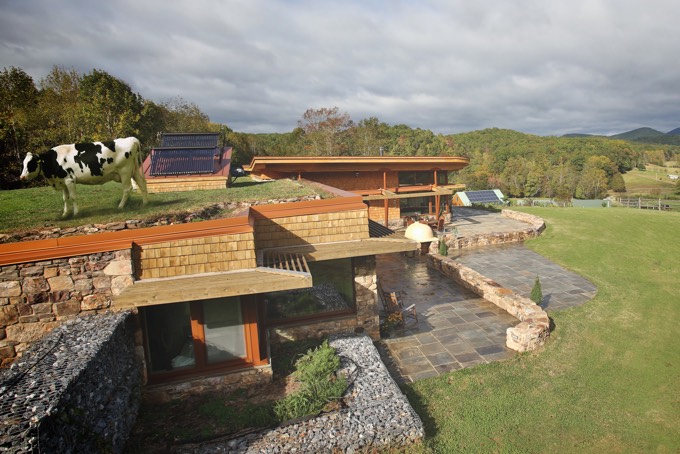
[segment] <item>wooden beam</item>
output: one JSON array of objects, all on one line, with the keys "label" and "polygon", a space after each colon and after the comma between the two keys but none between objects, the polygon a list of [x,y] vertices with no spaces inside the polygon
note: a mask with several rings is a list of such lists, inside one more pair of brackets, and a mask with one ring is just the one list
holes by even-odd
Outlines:
[{"label": "wooden beam", "polygon": [[113,299],[113,307],[140,307],[161,304],[183,302],[214,298],[255,294],[275,291],[308,288],[312,286],[312,274],[260,267],[248,270],[220,273],[213,273],[173,278],[153,279],[148,279],[137,281]]}]

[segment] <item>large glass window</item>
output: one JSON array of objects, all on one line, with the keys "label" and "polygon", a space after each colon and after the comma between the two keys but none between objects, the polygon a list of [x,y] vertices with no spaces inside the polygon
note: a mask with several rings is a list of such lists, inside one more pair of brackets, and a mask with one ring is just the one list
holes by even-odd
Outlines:
[{"label": "large glass window", "polygon": [[223,300],[211,300],[203,302],[205,343],[207,351],[207,363],[213,363],[246,357],[246,349],[240,304],[225,304]]},{"label": "large glass window", "polygon": [[398,174],[399,186],[408,186],[429,185],[434,184],[434,171],[413,171],[411,172],[399,172]]},{"label": "large glass window", "polygon": [[150,370],[154,372],[173,370],[195,366],[194,342],[191,327],[190,307],[189,303],[180,303],[165,305],[153,306],[144,309],[146,324],[146,331],[150,360]]},{"label": "large glass window", "polygon": [[168,304],[148,307],[143,309],[146,338],[149,356],[149,365],[151,373],[201,369],[207,366],[247,358],[247,353],[241,303],[238,297],[232,297],[184,303]]},{"label": "large glass window", "polygon": [[319,262],[312,262],[308,264],[313,280],[313,287],[299,290],[274,292],[264,294],[263,298],[266,304],[267,319],[270,321],[295,319],[335,313],[350,312],[354,310],[354,285],[351,259],[343,259]]}]

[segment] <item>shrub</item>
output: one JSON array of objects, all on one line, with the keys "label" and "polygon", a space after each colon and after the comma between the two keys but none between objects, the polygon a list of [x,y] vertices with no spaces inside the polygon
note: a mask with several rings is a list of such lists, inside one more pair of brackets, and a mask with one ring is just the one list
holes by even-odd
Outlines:
[{"label": "shrub", "polygon": [[535,282],[530,295],[530,299],[538,305],[540,305],[543,299],[540,281],[538,276],[536,276]]},{"label": "shrub", "polygon": [[300,389],[296,392],[277,402],[275,406],[274,411],[279,419],[283,421],[313,414],[320,412],[331,401],[341,398],[347,387],[347,382],[344,376],[337,374],[337,371],[340,367],[340,360],[335,351],[325,340],[317,349],[311,349],[295,363],[296,370],[293,374],[294,378],[300,385]]},{"label": "shrub", "polygon": [[444,240],[444,238],[442,237],[439,242],[439,248],[438,250],[439,254],[443,256],[447,256],[448,254],[448,246]]}]

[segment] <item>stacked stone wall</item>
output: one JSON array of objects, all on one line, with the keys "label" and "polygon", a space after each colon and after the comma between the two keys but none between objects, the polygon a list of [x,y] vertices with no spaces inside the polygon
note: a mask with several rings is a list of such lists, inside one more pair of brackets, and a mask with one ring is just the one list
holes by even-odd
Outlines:
[{"label": "stacked stone wall", "polygon": [[261,385],[271,382],[273,377],[272,369],[270,365],[265,365],[240,371],[236,371],[209,377],[200,377],[186,380],[181,382],[156,385],[146,387],[143,392],[143,397],[145,402],[158,403],[167,402],[173,400],[183,399],[195,395],[199,395],[208,392],[221,391],[230,392],[239,389],[256,388]]},{"label": "stacked stone wall", "polygon": [[[497,245],[502,244],[523,242],[531,238],[538,237],[545,228],[545,222],[540,217],[507,209],[502,209],[501,216],[527,223],[527,228],[520,230],[509,232],[501,232],[475,235],[467,237],[461,237],[451,233],[447,233],[440,236],[440,241],[445,241],[449,249],[459,249]],[[438,250],[438,241],[433,241],[430,246],[430,252],[435,254]]]},{"label": "stacked stone wall", "polygon": [[134,351],[134,324],[129,311],[78,317],[55,329],[41,340],[33,344],[11,367],[0,372],[0,451],[12,453],[122,452],[127,438],[135,422],[140,402],[141,368]]},{"label": "stacked stone wall", "polygon": [[0,357],[3,365],[7,365],[32,343],[65,321],[80,314],[91,314],[106,310],[111,306],[112,298],[122,292],[125,288],[133,283],[131,255],[130,249],[46,261],[0,266]]},{"label": "stacked stone wall", "polygon": [[462,265],[447,257],[436,254],[427,254],[428,265],[456,281],[485,299],[503,309],[511,315],[520,320],[519,324],[508,329],[506,335],[506,347],[522,352],[536,349],[544,344],[550,333],[550,321],[546,312],[531,300],[516,294],[509,289],[503,287],[496,282],[467,267]]}]

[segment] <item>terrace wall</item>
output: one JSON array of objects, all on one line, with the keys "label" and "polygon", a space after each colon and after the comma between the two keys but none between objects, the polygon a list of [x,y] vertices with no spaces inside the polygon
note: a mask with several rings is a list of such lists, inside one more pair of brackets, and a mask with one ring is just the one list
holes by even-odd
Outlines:
[{"label": "terrace wall", "polygon": [[79,452],[122,452],[126,440],[135,422],[139,406],[141,367],[136,357],[133,342],[134,323],[128,312],[75,318],[34,344],[11,368],[0,372],[0,450],[4,452],[21,453],[44,452],[56,453]]},{"label": "terrace wall", "polygon": [[125,288],[133,283],[130,249],[11,265],[0,266],[0,358],[5,366],[32,343],[67,320],[79,315],[98,313],[109,309],[113,297],[121,293]]}]

